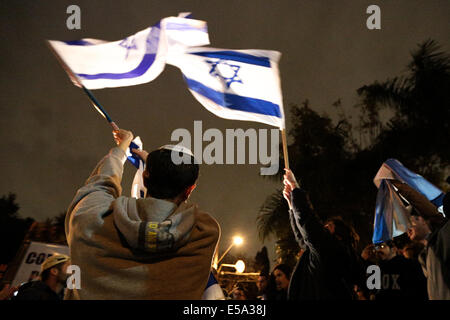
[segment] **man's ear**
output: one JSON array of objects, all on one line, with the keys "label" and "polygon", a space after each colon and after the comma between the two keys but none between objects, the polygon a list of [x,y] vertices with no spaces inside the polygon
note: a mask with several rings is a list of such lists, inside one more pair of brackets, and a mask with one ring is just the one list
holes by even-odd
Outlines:
[{"label": "man's ear", "polygon": [[59,269],[57,268],[51,268],[50,270],[50,274],[54,276],[57,276],[59,272]]},{"label": "man's ear", "polygon": [[185,197],[186,199],[189,198],[189,197],[192,192],[196,187],[196,184],[191,185],[190,187],[186,188],[185,193]]}]

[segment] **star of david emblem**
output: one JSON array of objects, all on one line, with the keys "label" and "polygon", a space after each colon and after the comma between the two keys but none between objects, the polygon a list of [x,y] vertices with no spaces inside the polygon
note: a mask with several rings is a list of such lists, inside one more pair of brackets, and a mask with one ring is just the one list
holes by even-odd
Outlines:
[{"label": "star of david emblem", "polygon": [[137,46],[136,46],[134,37],[127,37],[126,39],[122,40],[119,44],[119,46],[124,47],[126,50],[127,48],[125,59],[127,59],[129,52],[129,50],[133,49],[137,49]]},{"label": "star of david emblem", "polygon": [[221,78],[225,83],[228,89],[232,83],[235,82],[239,83],[243,83],[238,75],[239,69],[240,71],[240,66],[231,64],[225,60],[220,59],[216,61],[204,60],[211,65],[211,69],[209,73],[214,76]]}]

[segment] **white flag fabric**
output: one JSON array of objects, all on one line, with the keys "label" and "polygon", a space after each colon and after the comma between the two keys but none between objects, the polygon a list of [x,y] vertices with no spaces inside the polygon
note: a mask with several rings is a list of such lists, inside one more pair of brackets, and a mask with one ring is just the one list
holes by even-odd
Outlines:
[{"label": "white flag fabric", "polygon": [[374,244],[376,244],[388,241],[406,232],[410,226],[410,211],[403,203],[400,197],[389,179],[382,179],[379,183],[375,209],[374,230],[372,240]]},{"label": "white flag fabric", "polygon": [[135,137],[126,152],[127,160],[134,165],[137,169],[132,183],[131,192],[131,197],[138,199],[141,198],[145,198],[147,190],[144,185],[143,178],[143,173],[145,168],[145,164],[138,155],[132,152],[132,148],[133,149],[143,150],[143,143],[139,136]]},{"label": "white flag fabric", "polygon": [[194,96],[206,109],[220,117],[230,119],[261,122],[284,129],[284,117],[281,88],[278,67],[278,62],[281,55],[278,51],[258,50],[235,50],[212,48],[187,48],[184,52],[178,51],[171,51],[167,59],[167,63],[176,66],[182,71],[190,91]]},{"label": "white flag fabric", "polygon": [[135,174],[132,184],[131,193],[131,197],[138,199],[147,197],[146,196],[146,192],[147,190],[144,185],[143,178],[143,174],[145,167],[144,161],[140,161],[139,163],[139,167]]},{"label": "white flag fabric", "polygon": [[422,194],[431,202],[437,207],[442,207],[443,203],[444,192],[425,179],[425,178],[403,166],[398,160],[394,159],[387,159],[382,165],[376,175],[374,179],[374,184],[379,188],[380,182],[384,179],[396,179],[407,184]]},{"label": "white flag fabric", "polygon": [[186,14],[181,13],[178,17],[168,17],[161,20],[155,25],[123,39],[111,42],[93,39],[85,39],[74,41],[49,41],[50,45],[78,78],[87,89],[97,89],[109,87],[118,87],[142,84],[153,80],[164,70],[168,50],[178,51],[190,46],[200,46],[209,44],[209,40],[206,21],[185,18]]},{"label": "white flag fabric", "polygon": [[407,184],[418,192],[425,196],[430,202],[438,208],[442,208],[444,193],[420,175],[411,171],[405,167],[397,159],[388,159],[382,165],[378,171],[373,181],[378,189],[375,210],[375,216],[373,238],[373,243],[379,243],[387,241],[406,232],[410,225],[409,219],[410,217],[409,211],[401,199],[395,187],[390,180],[398,180]]}]

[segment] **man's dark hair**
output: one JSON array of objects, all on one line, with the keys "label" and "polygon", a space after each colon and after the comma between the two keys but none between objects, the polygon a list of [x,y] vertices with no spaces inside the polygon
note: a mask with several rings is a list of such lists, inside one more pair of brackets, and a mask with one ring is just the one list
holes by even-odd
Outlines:
[{"label": "man's dark hair", "polygon": [[278,269],[279,270],[285,274],[286,278],[290,279],[291,274],[292,270],[290,266],[286,264],[281,263],[281,264],[276,265],[273,270],[273,272]]},{"label": "man's dark hair", "polygon": [[[190,164],[182,163],[178,165],[173,162],[171,156],[174,151],[166,149],[157,149],[148,155],[146,163],[146,170],[149,174],[148,178],[144,178],[144,184],[147,189],[147,195],[159,199],[172,199],[176,197],[188,187],[194,185],[198,177],[199,171],[199,166],[194,162],[194,158],[191,156]],[[184,155],[180,152],[180,158]]]},{"label": "man's dark hair", "polygon": [[393,248],[398,248],[396,242],[393,240],[388,240],[386,241],[385,242],[385,243],[388,247],[392,249]]},{"label": "man's dark hair", "polygon": [[[398,236],[397,236],[392,239],[393,245],[394,246],[398,249],[402,249],[411,242],[411,241],[407,233],[406,232],[402,234]],[[390,247],[392,247],[391,245]]]},{"label": "man's dark hair", "polygon": [[447,192],[444,197],[443,200],[443,211],[444,213],[447,218],[450,216],[450,192]]}]

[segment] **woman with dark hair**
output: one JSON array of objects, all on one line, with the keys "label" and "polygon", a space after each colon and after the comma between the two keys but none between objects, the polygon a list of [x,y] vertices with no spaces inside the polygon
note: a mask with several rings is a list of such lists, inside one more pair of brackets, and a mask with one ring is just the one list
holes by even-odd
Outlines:
[{"label": "woman with dark hair", "polygon": [[314,212],[306,191],[301,189],[290,169],[285,169],[283,195],[290,205],[290,221],[295,236],[301,248],[305,250],[301,258],[295,267],[291,277],[288,292],[288,300],[355,299],[354,285],[361,286],[364,280],[364,272],[362,264],[355,250],[359,238],[355,231],[340,218],[330,218],[324,226]]},{"label": "woman with dark hair", "polygon": [[351,247],[356,251],[359,240],[359,236],[356,232],[353,227],[344,222],[344,220],[340,217],[334,217],[326,220],[325,224],[325,228],[327,228],[332,234],[346,245]]},{"label": "woman with dark hair", "polygon": [[291,274],[291,267],[285,264],[279,264],[274,267],[274,268],[272,272],[273,279],[275,286],[275,290],[273,299],[276,300],[287,300],[287,294],[289,286]]}]

